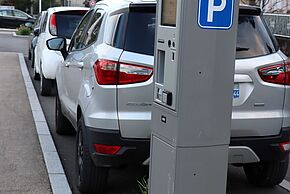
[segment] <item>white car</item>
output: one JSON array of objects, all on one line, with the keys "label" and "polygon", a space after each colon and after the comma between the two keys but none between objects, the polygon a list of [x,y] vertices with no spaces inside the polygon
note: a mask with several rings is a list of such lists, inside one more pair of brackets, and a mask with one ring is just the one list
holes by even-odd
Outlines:
[{"label": "white car", "polygon": [[[67,49],[65,39],[61,37],[50,39],[47,43],[50,49],[62,52],[65,59],[59,66],[56,73],[57,93],[56,101],[55,128],[57,133],[64,134],[75,130],[77,134],[76,143],[76,171],[78,188],[83,193],[100,193],[104,188],[111,168],[115,168],[133,164],[146,164],[150,153],[151,115],[151,104],[153,97],[153,81],[154,41],[156,13],[156,3],[148,0],[115,0],[98,1],[95,7],[86,14],[75,32]],[[235,87],[233,91],[233,108],[231,132],[231,141],[229,151],[229,163],[238,166],[243,166],[246,176],[251,184],[261,186],[268,187],[277,185],[282,182],[287,172],[289,161],[290,122],[290,92],[289,65],[287,57],[281,52],[275,39],[268,29],[263,20],[260,8],[240,5],[237,39],[235,73]]]},{"label": "white car", "polygon": [[54,82],[57,67],[63,60],[61,53],[57,51],[52,51],[48,49],[45,42],[49,39],[57,36],[66,38],[68,42],[69,42],[72,35],[79,23],[83,16],[90,8],[78,7],[55,7],[53,8],[49,8],[47,11],[41,26],[40,25],[40,30],[37,44],[35,48],[35,52],[34,63],[35,67],[34,72],[34,79],[40,80],[40,91],[41,95],[45,96],[49,95]]}]

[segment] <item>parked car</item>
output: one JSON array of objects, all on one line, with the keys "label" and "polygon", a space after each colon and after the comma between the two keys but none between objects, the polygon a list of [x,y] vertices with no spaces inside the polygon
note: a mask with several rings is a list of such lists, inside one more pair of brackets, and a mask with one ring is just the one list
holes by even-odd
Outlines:
[{"label": "parked car", "polygon": [[33,36],[29,45],[29,60],[31,60],[31,67],[34,68],[34,60],[35,48],[38,41],[39,31],[40,33],[40,27],[41,25],[44,21],[44,16],[46,15],[46,11],[42,11],[39,15],[39,17],[37,19],[36,23],[34,24],[33,31]]},{"label": "parked car", "polygon": [[[151,112],[151,106],[153,91],[153,77],[155,14],[156,4],[152,2],[138,1],[131,2],[124,0],[98,2],[94,8],[86,14],[74,34],[67,51],[65,39],[60,37],[49,40],[47,44],[50,49],[60,51],[66,60],[58,67],[56,75],[57,90],[55,119],[56,123],[56,133],[65,134],[75,129],[77,133],[76,144],[76,167],[78,174],[78,187],[81,192],[88,193],[97,193],[104,188],[110,168],[136,163],[141,164],[148,161],[149,151]],[[235,76],[235,86],[233,94],[233,108],[231,138],[231,142],[229,154],[229,163],[236,165],[243,166],[249,181],[255,185],[266,186],[278,185],[284,178],[287,171],[289,158],[290,122],[290,84],[287,57],[280,51],[275,39],[269,31],[262,18],[260,9],[255,7],[240,6],[239,14]]]},{"label": "parked car", "polygon": [[83,16],[90,9],[82,7],[54,7],[47,10],[43,17],[43,21],[41,25],[37,42],[35,49],[34,66],[34,79],[40,80],[40,93],[45,96],[50,95],[51,89],[55,79],[55,74],[58,64],[64,60],[60,52],[56,51],[52,51],[48,49],[46,45],[46,41],[51,38],[58,36],[65,37],[69,41],[73,33]]},{"label": "parked car", "polygon": [[0,9],[0,28],[9,28],[13,29],[20,27],[20,25],[25,25],[26,23],[29,27],[30,26],[35,22],[35,18],[20,10],[15,9],[11,9],[3,8],[5,9]]}]

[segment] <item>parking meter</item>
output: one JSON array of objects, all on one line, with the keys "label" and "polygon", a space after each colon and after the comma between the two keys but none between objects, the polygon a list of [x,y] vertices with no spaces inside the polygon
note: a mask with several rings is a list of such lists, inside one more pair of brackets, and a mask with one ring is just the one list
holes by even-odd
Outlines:
[{"label": "parking meter", "polygon": [[226,183],[228,159],[228,148],[230,140],[230,129],[233,87],[238,9],[238,0],[158,0],[157,7],[155,57],[154,100],[152,114],[152,126],[149,189],[151,194],[187,194],[191,193],[202,194],[219,194],[226,193]]}]

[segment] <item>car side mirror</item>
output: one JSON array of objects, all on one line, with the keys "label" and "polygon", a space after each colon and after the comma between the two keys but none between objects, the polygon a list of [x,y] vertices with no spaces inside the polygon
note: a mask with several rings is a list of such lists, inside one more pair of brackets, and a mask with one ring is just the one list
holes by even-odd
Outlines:
[{"label": "car side mirror", "polygon": [[47,43],[47,48],[51,50],[58,51],[60,51],[64,59],[66,59],[67,55],[68,55],[67,48],[66,39],[62,37],[56,37],[58,38],[54,38],[47,40],[46,45]]},{"label": "car side mirror", "polygon": [[35,36],[39,36],[40,32],[40,30],[41,29],[37,28],[33,31],[33,33]]}]

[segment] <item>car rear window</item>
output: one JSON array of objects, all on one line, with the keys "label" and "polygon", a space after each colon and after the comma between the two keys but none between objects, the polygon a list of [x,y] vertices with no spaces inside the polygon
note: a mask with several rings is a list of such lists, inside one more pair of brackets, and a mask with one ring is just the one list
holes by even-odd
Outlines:
[{"label": "car rear window", "polygon": [[128,22],[126,38],[124,48],[126,51],[130,51],[139,53],[143,54],[152,55],[154,54],[154,47],[155,25],[155,13],[149,13],[131,12],[129,15]]},{"label": "car rear window", "polygon": [[237,37],[236,54],[236,58],[239,59],[248,58],[267,55],[273,53],[277,51],[277,45],[275,45],[274,38],[270,32],[269,31],[265,23],[260,16],[254,15],[240,15],[239,17]]},{"label": "car rear window", "polygon": [[[154,55],[154,47],[155,25],[155,13],[145,12],[129,12],[121,15],[119,19],[113,43],[113,46],[129,51],[144,54],[150,55]],[[270,32],[262,18],[258,15],[252,14],[240,14],[239,17],[237,38],[236,57],[238,59],[248,58],[262,56],[270,54],[276,52],[278,49],[278,45],[274,37]],[[127,31],[126,28],[126,23],[127,25]]]},{"label": "car rear window", "polygon": [[60,12],[56,13],[57,34],[59,36],[61,36],[70,39],[73,33],[84,15],[85,15],[86,11],[84,10],[78,10],[74,11],[68,11]]},{"label": "car rear window", "polygon": [[[113,43],[113,47],[114,46],[118,48],[122,48],[127,51],[132,52],[149,55],[154,55],[154,47],[155,25],[155,13],[150,11],[144,12],[137,11],[139,12],[132,12],[123,14],[120,18],[117,27]],[[126,36],[123,35],[126,34]]]}]

